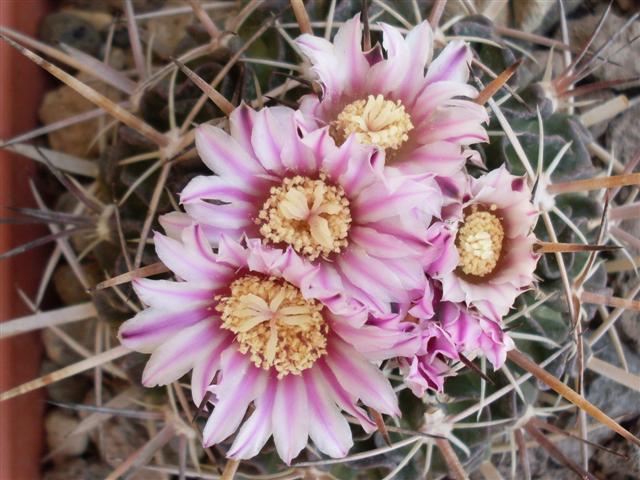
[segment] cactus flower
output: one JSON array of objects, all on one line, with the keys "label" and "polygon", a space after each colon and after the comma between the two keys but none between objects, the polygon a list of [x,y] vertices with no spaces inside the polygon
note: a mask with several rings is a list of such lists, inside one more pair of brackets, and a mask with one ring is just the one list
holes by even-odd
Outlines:
[{"label": "cactus flower", "polygon": [[[266,246],[291,249],[292,254],[318,265],[323,281],[379,313],[389,313],[391,302],[405,302],[424,288],[425,277],[419,261],[427,249],[426,229],[432,218],[440,214],[441,194],[431,174],[403,175],[395,171],[385,172],[377,150],[357,144],[353,138],[338,146],[330,139],[328,127],[306,132],[293,110],[285,108],[268,108],[256,112],[244,105],[232,112],[230,134],[211,126],[200,126],[196,138],[196,145],[201,158],[216,175],[195,177],[181,192],[180,199],[188,216],[200,224],[210,241],[216,244],[223,233],[237,239],[244,235],[259,239]],[[174,223],[174,215],[163,220],[164,224]]]},{"label": "cactus flower", "polygon": [[503,166],[477,179],[470,177],[469,192],[464,196],[462,207],[452,217],[431,226],[429,236],[434,248],[433,260],[427,268],[427,273],[441,282],[443,301],[462,302],[478,311],[483,315],[497,321],[507,314],[519,294],[533,285],[534,273],[539,256],[534,253],[535,237],[532,232],[538,213],[531,203],[531,193],[524,179],[511,175]]},{"label": "cactus flower", "polygon": [[489,120],[484,108],[469,100],[477,95],[476,89],[467,83],[472,52],[463,41],[452,41],[433,59],[433,33],[427,21],[415,26],[404,38],[398,28],[382,23],[383,44],[374,46],[370,51],[362,51],[362,23],[357,15],[339,29],[332,43],[322,38],[305,33],[297,39],[298,46],[309,59],[322,87],[322,96],[311,94],[302,98],[300,108],[306,118],[320,126],[328,126],[331,137],[340,146],[352,136],[360,143],[375,146],[385,152],[387,163],[409,172],[431,172],[441,175],[452,175],[461,170],[468,158],[480,163],[479,154],[465,147],[472,144],[489,140],[482,123]]},{"label": "cactus flower", "polygon": [[[182,229],[180,241],[157,233],[154,240],[158,257],[181,281],[136,279],[133,287],[147,307],[121,326],[119,336],[124,346],[151,355],[143,373],[144,386],[166,385],[192,370],[191,382],[193,399],[197,406],[205,401],[214,405],[202,434],[205,447],[221,442],[238,430],[228,453],[230,458],[245,459],[256,455],[272,435],[280,457],[288,464],[306,446],[309,436],[321,452],[333,457],[345,456],[353,442],[350,428],[342,410],[357,419],[367,432],[375,431],[375,425],[357,402],[388,415],[399,415],[396,396],[388,380],[373,362],[402,353],[391,348],[399,335],[367,323],[368,312],[340,300],[340,291],[331,292],[334,300],[329,307],[317,296],[328,292],[313,286],[324,283],[317,278],[320,269],[295,253],[292,246],[284,251],[263,247],[258,240],[246,240],[246,246],[224,236],[219,239],[218,252],[214,254],[199,225]],[[251,403],[256,407],[249,417],[242,422]]]}]

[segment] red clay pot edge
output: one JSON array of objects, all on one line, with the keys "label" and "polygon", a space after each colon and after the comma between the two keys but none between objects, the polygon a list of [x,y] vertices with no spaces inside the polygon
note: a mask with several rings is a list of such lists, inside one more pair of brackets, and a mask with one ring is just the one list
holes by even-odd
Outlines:
[{"label": "red clay pot edge", "polygon": [[[0,480],[34,480],[40,478],[43,441],[43,391],[36,392],[0,403]],[[34,127],[37,123],[37,111],[46,83],[46,76],[37,66],[22,56],[4,42],[0,42],[0,138],[5,139]],[[20,255],[11,259],[0,261],[0,321],[30,313],[18,297],[16,289],[20,288],[31,295],[35,291],[45,256],[41,250]],[[41,346],[39,333],[33,333],[0,341],[0,392],[39,376]],[[13,206],[34,206],[29,190],[28,179],[35,173],[35,164],[21,157],[0,149],[0,207]],[[36,35],[38,24],[50,5],[48,0],[0,0],[0,25],[9,27],[32,36]],[[5,251],[41,235],[43,231],[36,228],[30,228],[0,225],[0,251]]]}]

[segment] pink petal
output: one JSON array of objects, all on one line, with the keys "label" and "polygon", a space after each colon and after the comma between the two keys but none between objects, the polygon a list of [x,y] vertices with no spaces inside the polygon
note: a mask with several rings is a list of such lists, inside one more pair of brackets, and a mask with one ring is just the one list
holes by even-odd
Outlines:
[{"label": "pink petal", "polygon": [[345,87],[350,91],[356,91],[364,85],[365,78],[369,65],[362,51],[362,30],[359,13],[352,19],[347,21],[338,30],[334,38],[335,52],[337,59],[337,66],[345,77]]},{"label": "pink petal", "polygon": [[321,390],[329,393],[340,408],[348,413],[357,419],[364,430],[368,433],[375,431],[377,427],[364,410],[358,404],[358,397],[341,386],[333,371],[329,367],[324,360],[320,360],[317,364],[320,375],[316,375],[316,380],[322,384]]},{"label": "pink petal", "polygon": [[246,186],[234,185],[231,180],[223,177],[208,175],[210,176],[198,176],[192,179],[185,187],[180,194],[180,203],[189,203],[198,200],[206,199],[211,200],[217,200],[225,202],[233,202],[237,201],[244,202],[256,201],[255,192]]},{"label": "pink petal", "polygon": [[488,141],[488,136],[482,124],[487,120],[486,112],[483,107],[472,102],[464,100],[455,100],[460,104],[454,105],[451,99],[449,107],[439,110],[428,123],[429,126],[424,129],[416,129],[414,135],[417,141],[423,144],[444,141],[465,145],[475,143]]},{"label": "pink petal", "polygon": [[428,228],[427,239],[431,246],[429,252],[425,258],[425,271],[435,278],[439,278],[454,271],[459,261],[459,257],[455,243],[455,233],[448,228],[445,223],[437,222]]},{"label": "pink petal", "polygon": [[411,155],[398,166],[403,173],[412,174],[431,172],[441,175],[450,175],[462,169],[466,162],[466,158],[463,154],[459,145],[444,141],[440,141],[421,146],[412,151]]},{"label": "pink petal", "polygon": [[257,216],[258,210],[253,204],[244,202],[236,202],[229,204],[220,204],[218,205],[198,200],[185,204],[184,207],[188,214],[196,221],[225,231],[229,231],[242,229],[252,224],[251,219]]},{"label": "pink petal", "polygon": [[376,182],[363,190],[353,202],[353,213],[358,223],[374,222],[399,215],[399,213],[405,213],[413,209],[422,209],[430,211],[431,213],[440,212],[441,205],[439,192],[430,184],[408,181],[395,177],[391,187],[386,186],[380,182]]},{"label": "pink petal", "polygon": [[[194,220],[192,217],[185,213],[174,211],[159,217],[159,221],[167,236],[174,239],[181,240],[184,230],[193,226]],[[211,243],[211,245],[216,246],[220,233],[220,229],[206,225],[200,225],[203,234]]]},{"label": "pink petal", "polygon": [[142,279],[138,278],[133,280],[132,284],[136,293],[143,303],[151,307],[173,311],[181,310],[201,306],[206,306],[212,303],[214,295],[214,285],[210,282],[177,282],[166,280],[160,280]]},{"label": "pink petal", "polygon": [[442,300],[453,302],[466,302],[466,296],[465,287],[463,286],[463,282],[454,272],[449,272],[439,277],[442,287]]},{"label": "pink petal", "polygon": [[[409,109],[416,103],[416,99],[424,87],[424,72],[425,64],[429,61],[432,54],[432,31],[428,22],[423,22],[412,29],[407,36],[405,42],[410,53],[408,70],[397,90],[393,96],[399,98]],[[421,57],[429,59],[423,63],[420,59]]]},{"label": "pink petal", "polygon": [[249,253],[238,241],[231,237],[224,235],[220,237],[218,248],[217,259],[218,262],[227,264],[235,268],[245,267],[247,264],[247,260]]},{"label": "pink petal", "polygon": [[388,24],[381,22],[380,26],[383,32],[383,47],[386,52],[389,59],[403,54],[406,50],[405,40],[398,29]]},{"label": "pink petal", "polygon": [[458,359],[459,357],[454,341],[450,336],[448,332],[435,322],[431,321],[420,322],[419,329],[423,344],[420,350],[419,355],[434,358],[440,356],[452,359]]},{"label": "pink petal", "polygon": [[349,144],[349,153],[347,168],[345,172],[338,178],[338,183],[342,185],[349,198],[356,198],[361,192],[365,188],[377,180],[382,179],[384,162],[384,152],[377,150],[374,151],[369,147],[364,146],[355,141],[351,142],[347,141],[343,146]]},{"label": "pink petal", "polygon": [[[278,381],[276,378],[269,378],[266,388],[263,394],[255,400],[256,407],[254,411],[247,421],[242,425],[230,449],[227,454],[228,458],[241,459],[248,459],[258,454],[271,435],[274,423],[273,419],[274,406]],[[282,418],[278,418],[275,422],[283,422]],[[289,418],[285,415],[284,419]]]},{"label": "pink petal", "polygon": [[231,345],[234,340],[233,334],[227,333],[226,336],[224,331],[220,329],[218,341],[214,342],[195,362],[191,376],[191,388],[192,398],[195,405],[199,406],[204,398],[206,393],[221,365],[221,357],[224,351]]},{"label": "pink petal", "polygon": [[503,263],[497,273],[491,280],[492,283],[509,283],[519,289],[530,287],[534,280],[534,274],[539,256],[534,254],[534,246],[537,240],[533,234],[525,236],[517,237],[507,242],[507,248],[504,254]]},{"label": "pink petal", "polygon": [[464,346],[465,349],[472,350],[477,346],[478,339],[482,333],[478,322],[475,317],[462,311],[455,304],[448,302],[442,302],[440,310],[441,314],[440,318],[444,329],[457,344]]},{"label": "pink petal", "polygon": [[233,348],[229,348],[222,354],[222,369],[223,375],[221,383],[213,389],[218,400],[203,430],[203,446],[207,448],[226,439],[238,428],[250,403],[260,396],[265,390],[267,379],[267,373],[255,367],[248,358],[242,355]]},{"label": "pink petal", "polygon": [[334,400],[325,388],[317,369],[313,368],[304,371],[303,376],[307,394],[309,412],[311,420],[309,424],[309,435],[318,449],[329,456],[336,458],[344,457],[353,444],[350,427],[347,421],[336,406]]},{"label": "pink petal", "polygon": [[175,239],[181,239],[182,231],[193,224],[193,220],[188,214],[181,212],[175,211],[160,216],[158,220],[160,224],[165,231],[166,235]]},{"label": "pink petal", "polygon": [[283,174],[284,168],[281,156],[284,146],[288,140],[287,129],[294,128],[293,123],[293,111],[286,109],[289,114],[289,120],[284,122],[278,120],[285,120],[281,114],[277,119],[272,109],[266,108],[256,114],[255,126],[251,138],[252,144],[258,159],[266,171]]},{"label": "pink petal", "polygon": [[303,142],[298,133],[298,129],[294,126],[284,129],[289,137],[283,147],[282,154],[282,161],[286,169],[294,174],[311,175],[317,173],[318,164],[318,160],[315,156],[313,150]]},{"label": "pink petal", "polygon": [[264,170],[256,159],[255,159],[231,136],[219,128],[208,125],[201,125],[196,131],[196,146],[198,153],[205,164],[215,173],[223,177],[240,182],[246,182],[250,179],[255,178],[255,174],[264,173]]},{"label": "pink petal", "polygon": [[338,338],[333,338],[328,347],[329,352],[325,358],[327,363],[342,386],[350,391],[356,396],[361,399],[364,404],[371,407],[384,414],[400,416],[396,395],[387,378],[372,364],[350,346]]},{"label": "pink petal", "polygon": [[468,46],[462,41],[455,40],[448,43],[447,45],[429,66],[426,77],[427,82],[432,83],[439,81],[448,80],[456,81],[462,83],[467,83],[469,74],[469,65],[471,61],[471,52]]},{"label": "pink petal", "polygon": [[343,322],[332,322],[332,328],[343,340],[351,345],[360,353],[370,360],[375,361],[379,361],[399,356],[411,356],[415,354],[419,347],[419,339],[414,336],[399,330],[397,331],[387,330],[370,325],[363,326],[358,328],[354,327]]},{"label": "pink petal", "polygon": [[[355,148],[354,145],[358,145],[355,136],[349,136],[346,140],[338,149],[324,159],[323,164],[327,174],[332,180],[336,180],[345,173],[348,167]],[[361,154],[366,153],[363,149],[358,149],[357,153]]]},{"label": "pink petal", "polygon": [[210,244],[207,239],[202,227],[196,224],[182,231],[181,239],[186,249],[194,252],[201,256],[205,260],[212,264],[216,263],[217,259]]},{"label": "pink petal", "polygon": [[[185,280],[192,281],[202,281],[213,280],[220,275],[227,274],[229,269],[223,265],[219,265],[212,261],[206,253],[198,249],[187,248],[184,243],[170,238],[156,232],[154,236],[154,242],[157,254],[161,261],[173,272],[179,277]],[[184,232],[193,231],[191,227]]]},{"label": "pink petal", "polygon": [[413,298],[423,290],[426,279],[422,264],[414,258],[408,257],[400,259],[386,259],[385,262],[390,270],[398,277],[403,287],[411,296]]},{"label": "pink petal", "polygon": [[411,215],[407,213],[375,222],[367,222],[365,227],[387,235],[391,235],[399,239],[403,245],[407,245],[411,250],[424,252],[425,247],[428,246],[425,237],[425,233],[423,226],[427,223],[429,219],[425,219],[423,215]]},{"label": "pink petal", "polygon": [[411,111],[411,118],[416,126],[425,121],[430,121],[429,116],[433,114],[438,108],[446,108],[452,98],[462,96],[471,98],[475,98],[478,92],[475,88],[468,84],[455,81],[439,81],[427,85],[421,93]]},{"label": "pink petal", "polygon": [[361,286],[366,289],[367,294],[378,299],[381,302],[402,301],[407,298],[407,294],[403,290],[401,281],[393,272],[389,270],[384,262],[370,256],[360,248],[351,246],[337,258],[337,266],[343,275],[343,278],[347,280],[355,286]]},{"label": "pink petal", "polygon": [[329,134],[329,127],[325,127],[313,130],[302,137],[302,142],[311,150],[316,161],[316,166],[321,162],[323,163],[325,158],[338,151],[333,139]]},{"label": "pink petal", "polygon": [[427,389],[431,389],[439,392],[443,389],[445,377],[450,370],[447,364],[438,358],[431,359],[424,356],[413,358],[409,367],[405,374],[405,383],[417,397],[422,398],[425,394]]},{"label": "pink petal", "polygon": [[333,44],[322,38],[307,34],[304,34],[296,39],[296,43],[302,51],[311,61],[313,65],[312,69],[318,76],[323,85],[323,89],[325,93],[330,95],[334,92],[338,92],[343,88],[344,76],[341,70],[337,68],[337,58],[334,52]]},{"label": "pink petal", "polygon": [[406,45],[403,37],[397,29],[387,24],[381,23],[380,25],[383,31],[383,46],[387,53],[387,58],[375,64],[371,67],[366,79],[366,85],[365,90],[369,92],[386,94],[391,92],[394,98],[403,95],[397,90],[402,90],[401,86],[408,77],[412,59]]},{"label": "pink petal", "polygon": [[333,311],[338,305],[333,303],[331,299],[344,290],[343,289],[342,278],[334,266],[327,262],[322,262],[317,265],[318,269],[309,284],[308,290],[311,297],[321,299],[326,306]]},{"label": "pink petal", "polygon": [[245,151],[254,156],[255,157],[251,140],[255,120],[256,112],[242,101],[241,105],[234,109],[231,113],[229,117],[230,132],[232,137],[238,142]]},{"label": "pink petal", "polygon": [[371,255],[380,258],[405,258],[409,256],[418,256],[424,250],[416,248],[412,245],[404,242],[396,236],[379,232],[375,229],[363,226],[353,226],[350,231],[350,240],[361,247],[365,251]]},{"label": "pink petal", "polygon": [[[264,246],[258,239],[250,239],[247,243],[247,249],[248,253],[247,264],[250,269],[271,276],[280,276],[289,282],[300,288],[303,294],[309,298],[312,296],[311,290],[313,281],[318,269],[316,265],[312,264],[305,259],[301,257],[290,247],[284,251]],[[329,295],[334,295],[338,292],[325,292]],[[315,289],[315,292],[319,294],[323,291]]]},{"label": "pink petal", "polygon": [[432,286],[430,282],[426,282],[424,292],[421,298],[414,305],[409,311],[408,313],[417,318],[422,319],[431,319],[434,314],[434,291]]},{"label": "pink petal", "polygon": [[217,337],[221,337],[218,322],[204,321],[180,330],[179,335],[169,338],[153,352],[144,370],[142,377],[142,384],[147,387],[151,387],[159,385],[165,385],[180,378],[192,368],[195,361],[206,347]]},{"label": "pink petal", "polygon": [[144,353],[151,353],[161,344],[185,328],[211,316],[211,312],[202,306],[180,311],[168,311],[149,308],[138,313],[132,318],[124,322],[120,327],[118,335],[122,344],[128,348]]},{"label": "pink petal", "polygon": [[424,21],[417,25],[407,34],[405,42],[414,59],[413,64],[415,69],[419,70],[421,74],[425,67],[431,60],[433,53],[433,32],[428,21]]},{"label": "pink petal", "polygon": [[186,280],[206,280],[212,277],[212,269],[208,258],[203,258],[199,253],[188,250],[181,241],[167,237],[155,231],[154,236],[154,243],[157,254],[160,260],[173,272],[179,277]]},{"label": "pink petal", "polygon": [[499,368],[505,361],[507,351],[514,347],[512,340],[503,333],[498,323],[476,314],[461,310],[454,314],[457,307],[446,303],[443,307],[443,328],[459,346],[460,350],[472,352],[480,350],[494,366],[494,368]]},{"label": "pink petal", "polygon": [[306,445],[308,436],[310,422],[305,384],[301,376],[294,375],[288,375],[277,381],[277,389],[272,419],[274,442],[279,455],[288,466],[292,459],[296,457]]}]

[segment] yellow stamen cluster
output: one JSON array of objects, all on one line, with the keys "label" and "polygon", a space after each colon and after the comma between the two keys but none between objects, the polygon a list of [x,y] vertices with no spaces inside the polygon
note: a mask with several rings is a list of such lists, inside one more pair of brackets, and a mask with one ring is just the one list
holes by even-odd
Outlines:
[{"label": "yellow stamen cluster", "polygon": [[250,355],[251,360],[257,367],[265,369],[275,368],[280,378],[289,374],[297,375],[314,364],[317,359],[326,354],[326,338],[328,327],[322,315],[322,305],[312,299],[305,299],[298,288],[280,279],[259,277],[252,275],[247,275],[234,281],[230,287],[230,295],[217,297],[216,309],[221,313],[222,327],[234,333],[241,353]]},{"label": "yellow stamen cluster", "polygon": [[263,238],[275,244],[284,243],[290,245],[299,253],[314,261],[319,255],[326,256],[334,252],[338,253],[348,245],[347,238],[351,222],[349,203],[342,187],[325,183],[326,176],[322,175],[316,180],[300,176],[285,179],[280,187],[271,187],[270,196],[264,204],[255,221]]},{"label": "yellow stamen cluster", "polygon": [[408,132],[414,128],[409,115],[400,101],[387,100],[380,94],[376,96],[369,95],[367,99],[358,100],[347,105],[338,116],[331,126],[331,134],[338,144],[342,144],[350,134],[355,133],[357,141],[362,144],[377,146],[386,150],[397,150],[402,144],[408,140]]},{"label": "yellow stamen cluster", "polygon": [[483,277],[489,274],[495,269],[501,254],[504,232],[501,221],[492,211],[496,210],[496,205],[491,205],[489,211],[480,211],[475,205],[471,207],[471,213],[465,215],[463,223],[458,231],[456,240],[459,256],[459,267],[464,274]]}]

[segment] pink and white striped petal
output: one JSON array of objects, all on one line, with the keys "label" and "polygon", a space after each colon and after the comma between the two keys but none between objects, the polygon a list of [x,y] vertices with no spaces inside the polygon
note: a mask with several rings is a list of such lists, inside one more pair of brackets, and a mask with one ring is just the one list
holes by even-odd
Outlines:
[{"label": "pink and white striped petal", "polygon": [[250,202],[256,200],[255,192],[246,185],[235,185],[228,179],[217,176],[197,176],[190,181],[180,193],[180,202],[184,204],[189,203],[197,199],[218,200],[225,202]]},{"label": "pink and white striped petal", "polygon": [[219,334],[219,325],[217,321],[208,320],[200,322],[181,330],[179,336],[164,343],[154,350],[144,370],[142,377],[142,383],[147,387],[167,384],[177,380],[192,369],[195,361]]},{"label": "pink and white striped petal", "polygon": [[247,459],[256,456],[261,450],[269,438],[272,434],[274,421],[289,421],[288,415],[284,419],[274,418],[274,406],[278,382],[275,380],[269,379],[265,390],[263,394],[255,400],[256,408],[249,418],[241,427],[230,449],[227,454],[229,458],[240,459]]},{"label": "pink and white striped petal", "polygon": [[272,419],[274,442],[279,455],[288,466],[306,445],[308,439],[310,422],[307,395],[303,378],[296,375],[288,375],[277,382],[277,390],[272,415]]},{"label": "pink and white striped petal", "polygon": [[133,280],[132,284],[136,293],[142,302],[151,307],[173,311],[180,311],[188,308],[203,307],[209,304],[215,291],[221,284],[216,285],[215,281],[191,282],[175,282],[167,280],[162,280],[140,279],[138,278]]},{"label": "pink and white striped petal", "polygon": [[264,172],[258,161],[245,151],[235,138],[218,128],[208,125],[202,125],[196,131],[196,147],[203,162],[215,173],[232,181],[252,185],[256,179],[255,175]]},{"label": "pink and white striped petal", "polygon": [[468,82],[469,72],[469,67],[472,57],[471,51],[468,46],[463,41],[455,40],[448,43],[440,54],[431,63],[428,68],[426,76],[426,80],[429,84],[441,81],[454,81],[464,83]]},{"label": "pink and white striped petal", "polygon": [[191,389],[193,402],[196,406],[200,406],[208,390],[214,379],[216,374],[221,368],[221,359],[223,352],[231,346],[233,341],[233,335],[223,330],[219,330],[218,336],[208,349],[203,352],[194,363],[191,381]]},{"label": "pink and white striped petal", "polygon": [[240,424],[250,403],[263,395],[268,382],[268,373],[255,367],[248,358],[229,347],[223,354],[221,359],[223,375],[221,383],[211,388],[217,398],[213,411],[206,423],[203,433],[203,445],[207,448],[224,440],[236,431]]},{"label": "pink and white striped petal", "polygon": [[121,324],[118,335],[122,344],[128,348],[144,353],[151,353],[163,343],[186,328],[211,317],[211,313],[206,307],[199,306],[189,309],[169,311],[150,308],[137,313],[134,317]]},{"label": "pink and white striped petal", "polygon": [[353,445],[353,441],[349,424],[340,411],[332,397],[322,381],[320,374],[315,368],[303,373],[307,396],[310,416],[314,419],[309,425],[309,435],[318,449],[325,454],[335,458],[344,457]]},{"label": "pink and white striped petal", "polygon": [[400,416],[396,395],[388,381],[379,370],[351,347],[340,339],[334,338],[328,346],[329,355],[326,356],[326,362],[342,386],[352,392],[358,398],[381,413],[391,415]]}]

